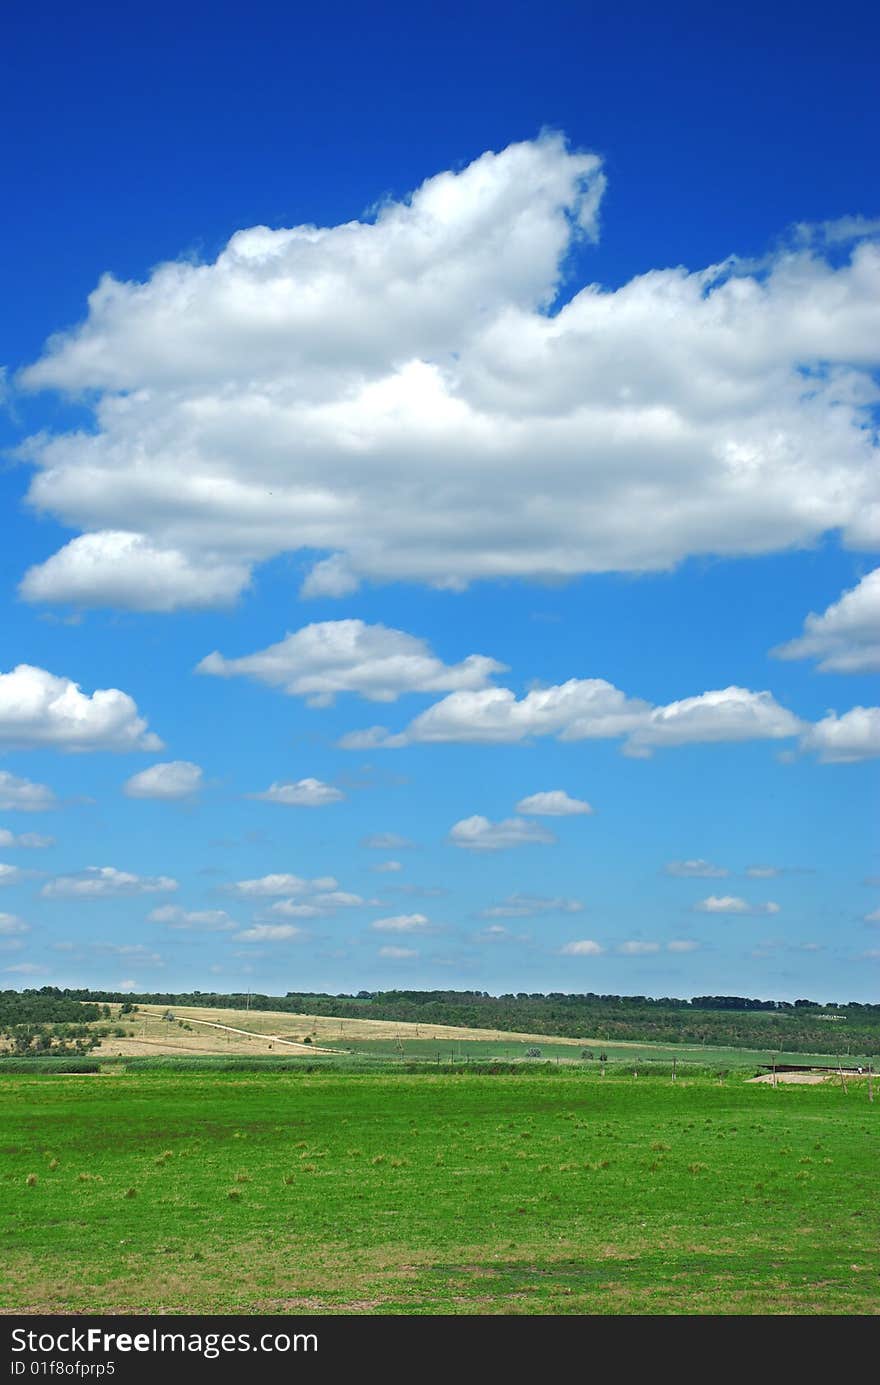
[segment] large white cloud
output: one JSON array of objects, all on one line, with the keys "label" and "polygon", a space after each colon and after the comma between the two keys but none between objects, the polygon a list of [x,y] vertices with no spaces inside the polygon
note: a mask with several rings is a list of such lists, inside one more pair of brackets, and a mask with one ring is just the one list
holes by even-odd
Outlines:
[{"label": "large white cloud", "polygon": [[149,731],[132,698],[118,689],[99,689],[89,696],[81,692],[78,684],[65,677],[58,677],[38,667],[22,664],[0,677],[0,744],[12,747],[51,747],[66,751],[133,751],[162,749],[162,743],[156,735]]},{"label": "large white cloud", "polygon": [[811,726],[801,740],[802,747],[806,750],[816,752],[821,761],[829,763],[852,763],[880,755],[880,707],[867,707],[857,706],[841,716],[830,710],[823,719]]},{"label": "large white cloud", "polygon": [[449,842],[458,847],[479,851],[498,850],[530,844],[554,844],[557,839],[554,834],[540,824],[520,818],[513,818],[494,823],[482,815],[474,815],[454,824],[449,833]]},{"label": "large white cloud", "polygon": [[150,893],[175,891],[179,883],[171,877],[143,877],[108,866],[103,867],[91,866],[75,875],[55,877],[44,885],[41,892],[47,898],[112,898]]},{"label": "large white cloud", "polygon": [[570,679],[566,683],[532,690],[519,699],[511,689],[493,687],[478,692],[454,692],[420,713],[402,733],[392,734],[382,727],[347,734],[339,743],[345,749],[398,747],[414,743],[472,742],[505,744],[551,735],[562,741],[626,737],[625,752],[637,756],[650,755],[655,747],[700,743],[789,738],[806,729],[803,721],[777,703],[769,692],[756,692],[733,686],[656,707],[641,699],[631,698],[603,679]]},{"label": "large white cloud", "polygon": [[203,772],[200,766],[191,762],[173,761],[154,765],[130,777],[123,786],[124,793],[131,798],[177,801],[189,798],[196,794],[202,786]]},{"label": "large white cloud", "polygon": [[4,811],[27,811],[40,812],[50,810],[58,805],[54,792],[47,786],[15,775],[8,771],[0,770],[0,808]]},{"label": "large white cloud", "polygon": [[[864,239],[841,265],[807,237],[749,270],[734,259],[691,273],[682,268],[651,270],[612,292],[590,284],[564,302],[562,267],[577,235],[595,234],[603,180],[598,158],[570,151],[559,136],[544,136],[429,179],[408,198],[384,204],[372,222],[241,231],[212,263],[161,264],[143,284],[101,279],[81,326],[51,341],[43,357],[19,378],[23,387],[61,389],[96,398],[94,428],[31,440],[24,452],[37,468],[28,499],[89,538],[27,573],[25,596],[163,608],[228,602],[255,562],[299,549],[319,559],[305,585],[310,595],[346,595],[360,579],[418,579],[452,587],[477,578],[664,569],[691,553],[755,554],[805,545],[832,529],[853,547],[874,547],[880,539],[876,452],[867,420],[877,394],[869,373],[880,355],[880,250]],[[849,236],[873,235],[871,223],[852,221]],[[122,551],[130,552],[138,572],[129,580],[123,571]]]},{"label": "large white cloud", "polygon": [[329,706],[340,692],[354,692],[375,702],[392,702],[405,692],[432,692],[483,688],[492,674],[506,670],[506,666],[486,656],[471,655],[455,666],[446,666],[431,651],[427,642],[403,631],[352,619],[311,624],[285,636],[282,641],[256,654],[229,660],[215,652],[203,659],[195,671],[224,677],[247,676],[306,698],[311,706]]},{"label": "large white cloud", "polygon": [[784,659],[814,658],[819,660],[818,669],[823,672],[857,673],[880,671],[880,567],[867,574],[854,588],[846,592],[821,615],[811,613],[805,618],[803,635],[770,651],[777,657]]},{"label": "large white cloud", "polygon": [[16,866],[4,863],[0,863],[0,887],[10,885],[16,884],[27,878],[27,873]]}]

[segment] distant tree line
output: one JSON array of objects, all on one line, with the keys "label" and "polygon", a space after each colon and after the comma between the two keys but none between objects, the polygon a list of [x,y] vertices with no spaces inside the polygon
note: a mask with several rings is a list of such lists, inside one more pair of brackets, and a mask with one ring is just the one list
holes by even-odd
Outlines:
[{"label": "distant tree line", "polygon": [[362,991],[337,995],[289,992],[282,997],[251,993],[173,992],[135,994],[94,990],[59,990],[45,986],[40,991],[14,993],[20,997],[49,996],[59,1001],[234,1008],[332,1016],[405,1021],[425,1025],[450,1025],[611,1041],[624,1040],[693,1044],[830,1053],[849,1050],[867,1055],[880,1054],[880,1005],[827,1002],[803,999],[792,1002],[733,996],[700,996],[687,1000],[681,998],[557,993],[510,993],[494,997],[485,991]]},{"label": "distant tree line", "polygon": [[91,1027],[97,1019],[110,1019],[110,1005],[82,1003],[71,995],[51,988],[44,988],[39,991],[0,990],[0,1047],[17,1057],[72,1054],[80,1054],[90,1051],[99,1043],[103,1033]]}]

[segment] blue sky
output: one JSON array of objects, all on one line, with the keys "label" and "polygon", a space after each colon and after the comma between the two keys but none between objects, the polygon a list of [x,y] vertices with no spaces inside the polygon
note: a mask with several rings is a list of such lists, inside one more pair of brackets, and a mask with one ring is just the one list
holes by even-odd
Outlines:
[{"label": "blue sky", "polygon": [[446,5],[441,15],[337,5],[309,14],[259,2],[247,9],[155,6],[146,17],[54,7],[11,17],[0,99],[8,141],[0,335],[3,657],[0,669],[0,985],[90,985],[132,989],[358,990],[399,986],[877,1000],[880,938],[876,849],[880,598],[876,430],[880,313],[880,203],[870,164],[878,133],[872,7],[741,6],[736,21],[698,6]]}]

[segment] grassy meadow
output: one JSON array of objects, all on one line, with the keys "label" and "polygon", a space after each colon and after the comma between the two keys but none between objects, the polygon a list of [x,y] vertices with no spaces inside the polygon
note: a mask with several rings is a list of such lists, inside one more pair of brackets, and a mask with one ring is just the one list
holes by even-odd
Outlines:
[{"label": "grassy meadow", "polygon": [[744,1070],[727,1076],[633,1076],[629,1065],[611,1063],[604,1079],[594,1067],[527,1067],[494,1076],[460,1067],[459,1071],[199,1071],[197,1067],[82,1075],[2,1073],[1,1308],[6,1312],[505,1314],[876,1314],[880,1309],[880,1218],[875,1191],[879,1102],[868,1104],[865,1082],[777,1088],[747,1083]]}]

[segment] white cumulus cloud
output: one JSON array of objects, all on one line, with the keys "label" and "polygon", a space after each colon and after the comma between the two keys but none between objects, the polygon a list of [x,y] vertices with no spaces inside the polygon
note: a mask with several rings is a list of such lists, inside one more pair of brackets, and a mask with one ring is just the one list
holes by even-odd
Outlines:
[{"label": "white cumulus cloud", "polygon": [[401,933],[420,933],[426,931],[430,926],[428,917],[420,913],[385,917],[373,921],[370,926],[372,930],[380,932]]},{"label": "white cumulus cloud", "polygon": [[751,903],[740,897],[732,896],[715,896],[711,895],[694,905],[696,911],[712,914],[750,915],[757,914],[777,914],[780,910],[780,906],[776,902]]},{"label": "white cumulus cloud", "polygon": [[605,948],[595,940],[586,939],[567,942],[560,950],[562,955],[571,956],[600,956],[604,954]]},{"label": "white cumulus cloud", "polygon": [[805,618],[803,635],[770,651],[780,659],[813,658],[819,660],[818,667],[821,672],[859,673],[880,671],[880,567],[865,576],[855,587],[847,591],[821,615],[811,613]]},{"label": "white cumulus cloud", "polygon": [[655,954],[661,950],[661,945],[657,942],[634,940],[627,940],[617,946],[616,951],[622,955],[629,956],[642,956]]},{"label": "white cumulus cloud", "polygon": [[303,930],[294,925],[284,924],[272,924],[260,923],[252,926],[234,935],[237,941],[263,943],[301,941],[307,936]]},{"label": "white cumulus cloud", "polygon": [[351,692],[375,702],[392,702],[406,692],[432,692],[483,688],[494,673],[505,671],[506,666],[486,656],[470,655],[457,665],[447,666],[431,652],[427,642],[403,631],[352,619],[312,624],[286,636],[281,642],[255,654],[228,660],[215,651],[202,660],[195,671],[224,677],[247,676],[307,700],[311,706],[330,706],[339,693]]},{"label": "white cumulus cloud", "polygon": [[265,791],[248,795],[249,798],[288,806],[321,807],[340,801],[345,798],[344,793],[338,789],[314,778],[305,778],[295,782],[275,782]]},{"label": "white cumulus cloud", "polygon": [[80,325],[50,340],[42,357],[18,378],[23,388],[64,390],[94,401],[94,426],[31,438],[21,452],[35,469],[28,503],[82,533],[80,538],[25,576],[28,597],[164,609],[220,604],[246,585],[252,564],[295,550],[315,561],[304,592],[345,596],[360,579],[422,581],[455,588],[477,578],[567,576],[596,571],[665,569],[693,554],[750,555],[807,546],[832,530],[856,548],[880,542],[876,450],[869,419],[877,394],[870,374],[880,358],[880,255],[871,221],[850,218],[851,253],[824,254],[834,235],[802,237],[750,268],[733,256],[707,268],[653,268],[611,291],[593,282],[572,290],[563,271],[576,241],[596,236],[604,179],[600,160],[550,133],[429,178],[408,197],[382,203],[372,221],[239,230],[212,262],[160,264],[142,283],[102,276]]},{"label": "white cumulus cloud", "polygon": [[23,934],[29,932],[29,925],[17,916],[9,913],[2,912],[0,915],[0,936],[5,937],[10,937]]},{"label": "white cumulus cloud", "polygon": [[449,833],[449,842],[458,847],[475,850],[498,850],[530,844],[553,844],[558,839],[550,831],[539,824],[520,818],[513,818],[494,823],[482,815],[474,815],[454,824]]},{"label": "white cumulus cloud", "polygon": [[123,790],[126,795],[133,798],[175,801],[192,797],[202,788],[203,770],[193,762],[173,761],[154,765],[132,776],[124,783]]},{"label": "white cumulus cloud", "polygon": [[147,915],[148,921],[165,925],[175,930],[201,932],[213,932],[228,931],[236,926],[234,922],[224,910],[186,910],[178,906],[166,905],[154,909]]},{"label": "white cumulus cloud", "polygon": [[210,608],[230,606],[249,583],[249,565],[206,552],[190,555],[173,548],[161,548],[143,534],[112,530],[85,534],[77,537],[43,563],[30,568],[23,577],[19,592],[29,602],[71,603],[81,607],[118,607],[151,612],[168,612],[183,608]]},{"label": "white cumulus cloud", "polygon": [[380,725],[344,736],[339,743],[344,749],[393,748],[415,743],[517,743],[546,735],[567,741],[626,737],[625,754],[648,757],[655,747],[787,738],[804,731],[804,722],[778,704],[769,692],[756,692],[733,686],[659,706],[628,696],[603,679],[570,679],[566,683],[532,690],[519,699],[511,689],[495,687],[476,692],[455,692],[421,712],[402,733],[392,734]]},{"label": "white cumulus cloud", "polygon": [[144,877],[119,870],[111,866],[91,866],[74,875],[56,877],[45,884],[40,893],[47,898],[111,898],[149,893],[168,892],[178,889],[178,882],[171,877]]},{"label": "white cumulus cloud", "polygon": [[12,747],[50,747],[70,752],[106,750],[117,751],[160,750],[163,744],[156,735],[149,731],[132,698],[118,689],[100,689],[89,695],[82,693],[79,685],[68,678],[56,676],[38,667],[22,664],[0,677],[0,744]]},{"label": "white cumulus cloud", "polygon": [[0,808],[4,811],[44,811],[57,807],[57,801],[54,793],[48,786],[30,781],[0,769]]},{"label": "white cumulus cloud", "polygon": [[274,873],[261,877],[233,882],[222,887],[224,891],[245,898],[258,898],[299,895],[317,891],[336,890],[337,884],[335,878],[330,876],[307,879],[289,873]]},{"label": "white cumulus cloud", "polygon": [[17,884],[28,878],[28,873],[13,865],[0,863],[0,887]]},{"label": "white cumulus cloud", "polygon": [[516,812],[523,814],[537,816],[564,816],[593,814],[594,809],[585,801],[570,797],[564,790],[551,790],[536,793],[523,798],[516,804]]},{"label": "white cumulus cloud", "polygon": [[529,917],[547,913],[578,913],[583,911],[584,905],[581,900],[574,898],[552,897],[512,894],[499,903],[488,907],[480,912],[480,918],[506,918]]},{"label": "white cumulus cloud", "polygon": [[0,847],[9,847],[25,849],[45,849],[55,845],[55,839],[49,836],[33,833],[16,834],[7,829],[0,829]]},{"label": "white cumulus cloud", "polygon": [[729,873],[728,869],[714,864],[701,858],[678,860],[667,863],[663,871],[668,875],[683,878],[719,878],[726,877]]},{"label": "white cumulus cloud", "polygon": [[416,950],[392,945],[380,947],[377,954],[383,958],[394,960],[404,960],[413,958],[419,955]]},{"label": "white cumulus cloud", "polygon": [[829,711],[824,718],[810,727],[801,740],[802,749],[816,753],[820,761],[827,763],[853,763],[880,755],[880,707],[867,707],[857,706],[839,717],[834,711]]}]

